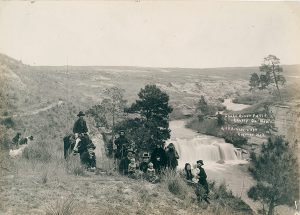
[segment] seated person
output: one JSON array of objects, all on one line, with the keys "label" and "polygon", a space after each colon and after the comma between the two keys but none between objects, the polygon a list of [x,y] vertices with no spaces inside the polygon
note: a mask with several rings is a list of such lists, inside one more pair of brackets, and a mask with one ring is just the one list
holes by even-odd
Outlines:
[{"label": "seated person", "polygon": [[150,157],[149,153],[143,153],[142,160],[144,160],[140,163],[139,167],[142,172],[145,173],[147,172],[148,165],[150,160]]},{"label": "seated person", "polygon": [[128,166],[128,176],[131,177],[135,177],[137,173],[138,168],[138,164],[136,163],[135,158],[131,158],[130,161],[129,165]]},{"label": "seated person", "polygon": [[86,166],[88,170],[92,170],[92,171],[96,169],[96,157],[94,151],[96,147],[93,143],[92,141],[87,134],[86,134],[81,137],[81,140],[78,146],[78,152],[80,155],[80,159],[82,164]]},{"label": "seated person", "polygon": [[185,166],[184,171],[183,175],[184,173],[185,179],[189,182],[193,182],[194,174],[193,175],[190,163],[186,163]]},{"label": "seated person", "polygon": [[90,170],[92,171],[96,170],[96,156],[94,151],[96,147],[92,142],[88,145],[88,151],[90,160],[89,161]]},{"label": "seated person", "polygon": [[152,183],[157,183],[159,180],[159,178],[156,174],[155,170],[153,166],[153,164],[151,161],[148,165],[147,172],[147,180]]}]

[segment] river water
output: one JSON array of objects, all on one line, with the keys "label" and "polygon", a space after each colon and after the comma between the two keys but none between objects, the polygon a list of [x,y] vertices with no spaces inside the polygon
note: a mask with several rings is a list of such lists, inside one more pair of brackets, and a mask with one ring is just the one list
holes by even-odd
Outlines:
[{"label": "river water", "polygon": [[242,159],[236,151],[232,144],[225,143],[224,139],[207,135],[199,134],[192,130],[185,127],[185,120],[176,120],[170,122],[171,136],[170,140],[166,143],[172,142],[175,146],[179,154],[179,169],[184,168],[185,163],[189,163],[193,166],[195,165],[197,160],[204,160],[204,166],[203,166],[207,173],[209,179],[218,183],[216,184],[225,183],[235,196],[240,197],[254,210],[256,211],[259,205],[253,202],[247,195],[248,189],[256,183],[254,181],[247,171],[248,162]]},{"label": "river water", "polygon": [[223,103],[223,105],[225,105],[227,109],[227,110],[238,111],[242,110],[246,108],[250,107],[250,105],[241,104],[233,103],[231,98],[227,98],[229,99],[225,99]]},{"label": "river water", "polygon": [[[186,121],[181,120],[170,121],[171,137],[167,143],[173,142],[180,157],[178,163],[179,163],[178,168],[184,168],[185,163],[189,163],[195,166],[197,160],[204,160],[204,167],[208,175],[208,179],[214,181],[218,184],[225,183],[235,196],[239,197],[245,201],[255,212],[260,205],[251,200],[247,195],[247,191],[256,183],[247,170],[249,162],[243,159],[240,150],[238,150],[231,144],[225,143],[224,139],[212,136],[197,133],[194,131],[185,127]],[[239,111],[245,108],[249,107],[249,105],[237,104],[233,103],[231,99],[225,99],[224,104],[228,110]]]}]

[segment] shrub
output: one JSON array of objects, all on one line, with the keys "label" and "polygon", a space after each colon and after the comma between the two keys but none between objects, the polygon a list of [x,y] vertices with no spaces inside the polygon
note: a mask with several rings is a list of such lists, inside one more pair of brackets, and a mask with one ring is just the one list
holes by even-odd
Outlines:
[{"label": "shrub", "polygon": [[29,160],[35,160],[40,161],[46,163],[50,161],[52,157],[52,153],[48,147],[44,147],[40,145],[36,144],[34,145],[28,146],[28,147],[24,149],[22,153],[22,157]]},{"label": "shrub", "polygon": [[10,128],[14,128],[15,127],[15,123],[13,119],[11,117],[7,117],[9,118],[6,118],[3,120],[1,122],[2,125],[7,126],[5,127],[9,129]]},{"label": "shrub", "polygon": [[78,214],[80,213],[78,205],[73,197],[67,197],[66,199],[62,200],[58,200],[53,204],[47,204],[46,207],[46,215],[69,215]]},{"label": "shrub", "polygon": [[239,198],[235,197],[232,192],[233,191],[228,190],[225,184],[223,183],[216,187],[212,188],[214,195],[213,193],[213,197],[216,201],[216,204],[214,204],[212,209],[215,215],[216,214],[223,214],[227,211],[229,215],[232,210],[236,212],[240,211],[243,214],[252,214],[252,211],[250,207],[244,202]]},{"label": "shrub", "polygon": [[45,184],[48,182],[48,178],[49,174],[47,170],[45,171],[43,171],[41,175],[41,179],[40,177],[41,181],[42,182],[40,183]]},{"label": "shrub", "polygon": [[187,124],[187,127],[197,131],[201,133],[209,135],[218,136],[220,132],[220,128],[216,119],[212,119],[206,118],[208,119],[202,119],[204,120],[200,121],[197,119],[192,120],[192,121]]},{"label": "shrub", "polygon": [[66,166],[67,172],[74,175],[79,176],[84,176],[86,175],[85,168],[80,162],[80,160],[78,158],[74,157],[71,156],[67,161]]},{"label": "shrub", "polygon": [[242,146],[247,144],[248,140],[248,139],[239,135],[235,132],[231,132],[227,131],[228,132],[224,132],[222,136],[224,138],[225,142],[230,143],[231,143],[236,147],[242,147]]},{"label": "shrub", "polygon": [[0,150],[5,149],[3,150],[7,150],[9,148],[10,142],[9,137],[8,139],[7,131],[6,127],[0,125]]},{"label": "shrub", "polygon": [[182,177],[175,172],[171,170],[166,170],[163,175],[162,180],[165,185],[166,185],[168,190],[173,194],[177,196],[182,199],[185,199],[191,191],[191,190],[183,179]]}]

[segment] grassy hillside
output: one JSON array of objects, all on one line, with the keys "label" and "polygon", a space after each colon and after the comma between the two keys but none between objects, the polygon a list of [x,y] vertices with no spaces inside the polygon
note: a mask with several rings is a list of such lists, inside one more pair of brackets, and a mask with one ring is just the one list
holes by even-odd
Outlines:
[{"label": "grassy hillside", "polygon": [[[213,102],[217,102],[219,98],[227,97],[248,91],[246,78],[254,69],[250,68],[196,69],[155,68],[117,67],[74,67],[70,66],[54,67],[34,67],[26,65],[7,56],[0,55],[1,90],[0,115],[1,146],[4,146],[19,130],[24,136],[33,135],[36,139],[24,152],[22,157],[12,160],[8,158],[6,150],[1,150],[1,187],[0,212],[6,214],[45,214],[45,211],[60,210],[70,211],[74,214],[197,214],[248,214],[252,211],[240,200],[235,198],[222,187],[213,188],[212,200],[213,204],[209,206],[202,204],[198,205],[194,202],[195,196],[192,189],[184,184],[181,179],[174,176],[165,179],[163,183],[154,186],[144,181],[135,181],[111,173],[112,161],[105,158],[98,159],[98,165],[102,170],[94,174],[87,174],[76,159],[66,163],[63,158],[63,152],[62,137],[70,131],[79,110],[85,110],[104,99],[103,90],[114,85],[126,90],[125,98],[130,101],[134,101],[139,90],[147,84],[154,83],[170,95],[170,102],[174,108],[186,106],[193,108],[202,94]],[[100,132],[95,128],[93,120],[88,118],[88,124],[96,143],[102,144]],[[171,192],[169,187],[170,183],[176,185],[180,192]]]}]

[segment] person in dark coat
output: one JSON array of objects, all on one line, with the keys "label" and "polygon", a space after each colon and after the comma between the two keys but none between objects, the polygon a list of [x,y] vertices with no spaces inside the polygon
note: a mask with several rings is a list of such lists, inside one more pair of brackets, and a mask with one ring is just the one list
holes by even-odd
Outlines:
[{"label": "person in dark coat", "polygon": [[130,146],[130,144],[126,137],[125,136],[125,131],[121,130],[119,133],[119,137],[114,141],[114,143],[116,146],[115,158],[117,159],[121,159],[127,156],[127,151]]},{"label": "person in dark coat", "polygon": [[128,168],[131,161],[131,158],[133,158],[133,154],[130,152],[128,152],[127,156],[122,158],[119,165],[119,170],[120,174],[127,175],[128,175]]},{"label": "person in dark coat", "polygon": [[78,150],[78,144],[80,141],[80,137],[89,132],[88,131],[88,130],[86,122],[83,117],[86,115],[81,111],[80,111],[77,116],[79,117],[74,124],[73,128],[73,132],[75,135],[76,142],[74,148],[74,150],[75,154]]},{"label": "person in dark coat", "polygon": [[177,152],[173,143],[170,143],[167,147],[166,151],[167,159],[167,167],[173,170],[176,170],[176,168],[178,165],[178,161],[177,161],[179,158],[178,152]]},{"label": "person in dark coat", "polygon": [[143,153],[142,159],[144,160],[140,163],[139,167],[142,172],[146,173],[147,171],[148,165],[150,161],[150,157],[149,153]]},{"label": "person in dark coat", "polygon": [[211,203],[208,201],[208,197],[209,189],[208,184],[206,179],[207,177],[206,173],[202,166],[204,165],[203,161],[202,160],[198,160],[197,163],[197,167],[199,170],[199,172],[197,176],[199,180],[198,182],[199,186],[204,188],[205,192],[205,194],[203,198],[209,205]]},{"label": "person in dark coat", "polygon": [[83,117],[86,115],[81,111],[80,111],[77,116],[79,117],[74,124],[73,131],[74,134],[80,134],[87,133],[88,131],[87,125],[85,119]]},{"label": "person in dark coat", "polygon": [[88,169],[95,170],[96,168],[96,157],[94,151],[96,147],[91,140],[87,134],[86,134],[82,136],[81,139],[80,143],[78,147],[78,152],[80,155],[80,159],[83,165],[84,164]]},{"label": "person in dark coat", "polygon": [[21,133],[20,132],[16,132],[18,133],[14,136],[16,137],[13,137],[12,141],[12,145],[17,147],[18,146],[21,135]]},{"label": "person in dark coat", "polygon": [[165,151],[162,147],[161,144],[157,144],[155,149],[153,151],[151,155],[151,161],[153,164],[154,168],[159,175],[163,169],[164,170],[166,168],[167,162],[167,156]]}]

